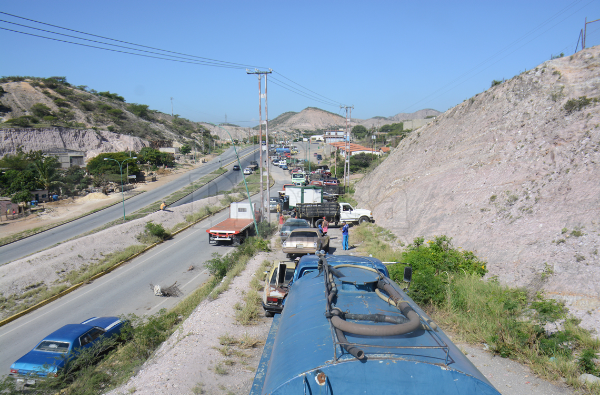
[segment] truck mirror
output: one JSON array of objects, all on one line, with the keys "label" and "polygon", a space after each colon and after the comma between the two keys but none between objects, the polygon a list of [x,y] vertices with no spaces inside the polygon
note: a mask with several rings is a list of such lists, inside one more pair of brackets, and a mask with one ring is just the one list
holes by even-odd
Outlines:
[{"label": "truck mirror", "polygon": [[412,267],[410,266],[406,266],[404,269],[404,282],[410,283],[412,279]]}]

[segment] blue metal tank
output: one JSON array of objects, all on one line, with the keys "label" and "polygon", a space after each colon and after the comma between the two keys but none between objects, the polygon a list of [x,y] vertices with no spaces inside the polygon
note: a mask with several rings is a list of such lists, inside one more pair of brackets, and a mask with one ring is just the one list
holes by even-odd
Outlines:
[{"label": "blue metal tank", "polygon": [[[280,319],[275,321],[263,355],[263,369],[259,366],[251,394],[462,394],[500,394],[435,324],[397,285],[377,271],[365,266],[348,264],[334,268],[323,259],[320,269],[299,278],[292,288]],[[342,326],[344,330],[338,330],[335,326]]]}]

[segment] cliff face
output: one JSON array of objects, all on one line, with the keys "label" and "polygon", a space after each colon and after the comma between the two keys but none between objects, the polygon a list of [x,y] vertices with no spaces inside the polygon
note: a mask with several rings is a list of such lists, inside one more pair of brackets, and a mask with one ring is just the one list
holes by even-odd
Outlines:
[{"label": "cliff face", "polygon": [[62,148],[82,151],[86,151],[86,160],[104,152],[115,152],[129,150],[139,151],[141,148],[149,146],[148,141],[132,136],[113,133],[106,131],[83,130],[62,128],[51,128],[47,129],[8,129],[0,130],[0,157],[8,154],[12,154],[16,153],[18,147],[23,147],[24,151],[50,150],[56,148]]},{"label": "cliff face", "polygon": [[490,276],[496,276],[505,284],[543,290],[549,295],[566,300],[572,312],[582,319],[582,326],[600,329],[600,149],[600,104],[593,100],[578,110],[568,111],[570,104],[587,103],[580,96],[599,99],[600,95],[600,47],[593,47],[572,56],[549,61],[466,101],[443,114],[434,121],[409,135],[374,172],[358,184],[356,196],[362,206],[372,209],[379,225],[389,229],[407,243],[420,236],[427,238],[444,234],[453,238],[455,245],[472,250],[489,262]]}]

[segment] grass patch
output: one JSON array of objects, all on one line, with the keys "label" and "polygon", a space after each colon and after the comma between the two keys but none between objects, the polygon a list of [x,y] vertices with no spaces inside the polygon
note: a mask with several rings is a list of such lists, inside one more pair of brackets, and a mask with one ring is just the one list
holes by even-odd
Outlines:
[{"label": "grass patch", "polygon": [[80,268],[80,270],[74,271],[69,273],[65,276],[65,280],[72,285],[87,281],[92,277],[110,268],[119,262],[124,261],[139,253],[145,249],[146,245],[134,245],[128,247],[124,250],[112,253],[106,256],[101,260],[94,264],[87,265]]},{"label": "grass patch", "polygon": [[252,289],[245,293],[244,300],[244,304],[237,303],[234,307],[236,315],[236,319],[240,324],[245,325],[250,325],[256,323],[260,315],[261,298],[257,291]]}]

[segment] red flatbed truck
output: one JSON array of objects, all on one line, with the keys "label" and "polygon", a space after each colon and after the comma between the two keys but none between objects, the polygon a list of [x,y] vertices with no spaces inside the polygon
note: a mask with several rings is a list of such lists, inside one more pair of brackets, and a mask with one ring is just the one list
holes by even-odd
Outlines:
[{"label": "red flatbed truck", "polygon": [[[247,238],[255,234],[252,205],[246,202],[230,203],[230,218],[227,219],[213,226],[206,230],[209,235],[209,244],[217,244],[221,242],[230,242],[235,246],[240,245]],[[260,212],[254,212],[258,223],[260,220]]]}]

